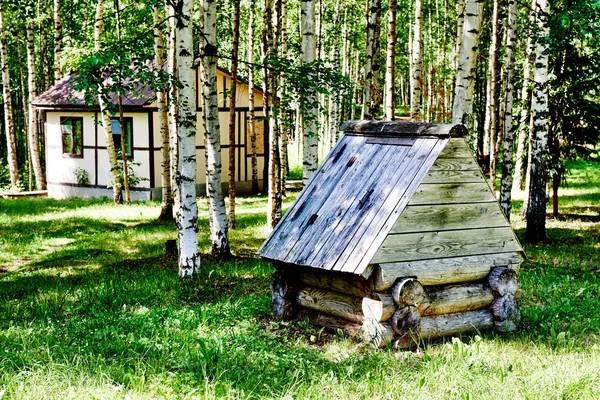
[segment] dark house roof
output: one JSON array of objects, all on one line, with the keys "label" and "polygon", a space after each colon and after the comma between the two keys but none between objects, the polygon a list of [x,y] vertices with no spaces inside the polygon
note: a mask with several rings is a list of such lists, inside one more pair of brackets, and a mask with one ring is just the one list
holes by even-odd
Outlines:
[{"label": "dark house roof", "polygon": [[508,223],[502,214],[464,140],[466,129],[461,125],[377,122],[373,121],[350,121],[341,126],[345,133],[323,162],[321,166],[260,249],[259,254],[264,258],[286,264],[365,275],[369,265],[502,253],[520,252],[521,248]]}]

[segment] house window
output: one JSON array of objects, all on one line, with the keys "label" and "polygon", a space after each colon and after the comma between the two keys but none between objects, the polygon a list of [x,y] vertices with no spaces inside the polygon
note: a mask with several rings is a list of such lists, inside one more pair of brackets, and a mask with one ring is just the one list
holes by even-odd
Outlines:
[{"label": "house window", "polygon": [[[133,121],[131,117],[125,117],[123,121],[125,128],[125,143],[126,153],[127,157],[133,157],[133,149],[132,145],[133,141],[133,133],[132,135],[133,127]],[[113,139],[116,151],[119,152],[121,151],[121,126],[119,118],[111,118],[111,127],[113,135]]]},{"label": "house window", "polygon": [[83,158],[83,118],[79,117],[61,117],[61,130],[62,134],[63,156]]}]

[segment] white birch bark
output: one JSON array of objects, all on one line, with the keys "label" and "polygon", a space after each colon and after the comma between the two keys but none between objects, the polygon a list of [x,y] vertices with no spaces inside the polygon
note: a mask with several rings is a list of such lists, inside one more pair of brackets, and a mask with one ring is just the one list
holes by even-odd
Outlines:
[{"label": "white birch bark", "polygon": [[[113,199],[116,204],[121,204],[123,200],[122,197],[122,183],[119,171],[119,167],[114,143],[111,123],[109,113],[107,109],[105,96],[102,92],[102,87],[98,87],[98,102],[107,145],[107,151],[109,160],[110,170],[113,182]],[[94,34],[94,51],[99,52],[101,49],[101,44],[103,29],[103,25],[104,9],[103,0],[100,0],[96,5]]]},{"label": "white birch bark", "polygon": [[196,120],[193,57],[192,23],[191,19],[192,9],[192,0],[184,0],[175,6],[175,12],[177,35],[177,79],[180,86],[178,93],[178,109],[177,122],[178,150],[179,156],[176,177],[179,192],[177,222],[179,246],[179,277],[184,278],[191,278],[200,271],[200,256],[198,250],[198,214],[196,194]]},{"label": "white birch bark", "polygon": [[11,190],[17,190],[19,178],[18,175],[17,151],[16,144],[16,137],[14,128],[12,100],[10,88],[10,76],[8,64],[7,43],[6,34],[4,24],[4,17],[3,2],[0,0],[0,59],[2,70],[3,96],[4,100],[4,128],[6,133],[7,141],[8,163],[11,182]]},{"label": "white birch bark", "polygon": [[397,34],[396,33],[396,22],[397,0],[390,0],[389,3],[388,28],[387,53],[386,61],[385,96],[385,114],[387,120],[393,121],[395,117],[395,59]]},{"label": "white birch bark", "polygon": [[506,89],[504,99],[504,133],[503,156],[502,176],[500,192],[500,205],[504,214],[508,220],[510,220],[513,165],[513,134],[512,117],[514,88],[513,87],[514,66],[517,18],[517,4],[516,0],[508,0],[506,32],[506,60],[505,64],[506,76]]},{"label": "white birch bark", "polygon": [[453,104],[452,123],[463,123],[470,132],[472,122],[474,83],[476,70],[477,50],[479,39],[482,20],[483,0],[466,0],[465,14],[462,39],[459,54],[459,59]]},{"label": "white birch bark", "polygon": [[[303,118],[303,182],[305,186],[312,177],[317,169],[318,159],[317,121],[318,115],[317,110],[313,110],[310,114],[310,118]],[[316,57],[314,26],[314,0],[301,0],[301,37],[302,63],[310,63],[315,61]],[[308,106],[315,107],[317,102],[316,98],[312,97],[305,99]]]},{"label": "white birch bark", "polygon": [[371,96],[370,103],[370,109],[369,113],[373,118],[377,118],[380,114],[380,110],[382,101],[382,90],[380,82],[381,68],[381,48],[380,43],[381,21],[381,16],[382,0],[375,0],[375,21],[373,43],[373,58],[372,71],[371,88],[370,92]]},{"label": "white birch bark", "polygon": [[[329,97],[329,139],[330,137],[329,149],[333,148],[338,138],[339,120],[339,111],[340,97],[339,93],[334,90]],[[339,49],[340,45],[340,1],[337,0],[335,4],[334,15],[334,34],[332,48],[332,55],[333,67],[335,71],[340,71],[340,53]]]},{"label": "white birch bark", "polygon": [[532,148],[531,179],[529,187],[529,202],[527,210],[526,240],[533,243],[545,239],[546,197],[547,169],[546,157],[548,150],[548,135],[549,129],[548,106],[548,60],[546,39],[549,33],[548,20],[550,8],[548,0],[538,0],[536,6],[539,35],[535,45],[534,78],[534,88],[532,98],[533,121],[534,127],[532,134]]},{"label": "white birch bark", "polygon": [[[169,138],[170,152],[169,156],[170,162],[170,174],[174,211],[176,216],[178,212],[177,209],[179,201],[177,200],[178,194],[178,188],[175,182],[178,160],[177,120],[178,108],[177,104],[178,90],[176,85],[171,85],[168,95],[168,120]],[[177,31],[175,27],[175,12],[172,6],[167,6],[169,14],[168,20],[170,33],[169,32],[168,58],[168,74],[172,77],[177,77],[177,59],[176,54],[177,44],[176,37]],[[201,91],[200,86],[196,90]]]},{"label": "white birch bark", "polygon": [[412,121],[421,121],[422,117],[420,110],[420,107],[422,95],[422,0],[415,0],[415,18],[413,28],[412,44],[411,72],[411,106],[410,113]]},{"label": "white birch bark", "polygon": [[62,27],[61,8],[61,4],[60,0],[54,0],[53,7],[54,34],[54,80],[55,82],[59,81],[62,77],[62,72],[60,62],[60,57],[62,49]]},{"label": "white birch bark", "polygon": [[[162,88],[155,93],[157,98],[158,118],[158,124],[162,144],[161,149],[161,180],[162,190],[161,211],[158,219],[162,221],[168,221],[173,220],[173,199],[171,185],[170,141],[169,125],[167,103],[166,88]],[[164,45],[162,24],[163,14],[160,7],[155,5],[153,9],[154,34],[155,66],[157,73],[161,73],[164,68]]]},{"label": "white birch bark", "polygon": [[[210,239],[213,254],[219,257],[228,257],[230,253],[228,237],[227,216],[221,185],[221,172],[222,168],[221,159],[220,129],[218,105],[216,76],[217,58],[216,7],[216,0],[203,0],[204,18],[204,39],[201,43],[202,77],[204,101],[204,118],[207,180],[206,184],[209,209],[210,233]],[[183,68],[178,59],[178,71]],[[179,159],[184,157],[180,148]],[[178,36],[177,42],[182,43]],[[182,51],[178,50],[178,54]]]},{"label": "white birch bark", "polygon": [[498,26],[500,9],[499,0],[494,0],[492,19],[492,25],[491,42],[489,50],[488,65],[488,75],[486,95],[486,109],[484,125],[484,154],[489,154],[490,158],[490,186],[492,193],[496,194],[496,161],[497,155],[496,151],[497,125],[498,108],[497,101],[498,62],[499,46],[499,33]]},{"label": "white birch bark", "polygon": [[28,126],[28,131],[29,151],[31,158],[31,166],[34,172],[37,190],[45,190],[46,186],[41,165],[39,149],[39,139],[37,111],[32,101],[37,95],[35,61],[34,34],[34,25],[32,20],[27,23],[27,55],[28,77],[28,117],[29,121]]},{"label": "white birch bark", "polygon": [[373,119],[377,116],[372,114],[375,92],[375,88],[373,87],[374,73],[375,55],[377,26],[378,14],[380,14],[380,0],[367,0],[367,14],[366,37],[366,45],[364,69],[364,81],[362,97],[362,106],[361,119]]},{"label": "white birch bark", "polygon": [[235,229],[235,198],[236,194],[235,185],[236,179],[235,175],[236,171],[236,109],[238,74],[239,33],[240,0],[234,0],[234,12],[232,54],[231,73],[232,71],[232,83],[230,96],[229,117],[229,194],[229,212],[228,229]]},{"label": "white birch bark", "polygon": [[255,128],[255,119],[254,74],[254,13],[255,0],[250,0],[248,30],[248,44],[247,55],[248,67],[249,97],[248,126],[250,138],[251,151],[252,155],[251,159],[252,181],[252,194],[258,194],[259,190],[258,168],[257,157],[256,133]]},{"label": "white birch bark", "polygon": [[[523,173],[526,167],[526,153],[525,149],[527,145],[527,140],[530,135],[530,131],[531,91],[531,76],[533,47],[532,34],[528,34],[526,43],[524,67],[523,85],[521,95],[521,113],[519,121],[519,133],[517,143],[517,148],[513,188],[513,192],[518,192],[523,188],[525,181]],[[531,0],[529,19],[530,27],[534,24],[536,19],[534,10],[537,0]]]}]

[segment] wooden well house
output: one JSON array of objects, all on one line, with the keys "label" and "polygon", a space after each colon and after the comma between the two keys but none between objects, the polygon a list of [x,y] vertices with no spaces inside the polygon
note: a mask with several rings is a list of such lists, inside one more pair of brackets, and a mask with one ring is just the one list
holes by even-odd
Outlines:
[{"label": "wooden well house", "polygon": [[348,121],[341,126],[344,134],[260,249],[258,254],[272,262],[277,271],[272,282],[273,312],[276,317],[309,319],[314,324],[344,331],[349,334],[362,337],[377,347],[391,342],[402,347],[412,346],[416,341],[493,328],[502,331],[514,330],[519,315],[517,274],[522,258],[522,248],[505,218],[467,145],[465,128],[460,125],[368,121]]}]

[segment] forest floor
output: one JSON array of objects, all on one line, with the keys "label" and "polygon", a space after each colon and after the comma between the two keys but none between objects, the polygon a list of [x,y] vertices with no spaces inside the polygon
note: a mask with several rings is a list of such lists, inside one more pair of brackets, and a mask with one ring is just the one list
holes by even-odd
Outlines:
[{"label": "forest floor", "polygon": [[[273,321],[270,316],[270,277],[274,269],[254,254],[267,235],[264,197],[240,197],[237,202],[237,228],[229,234],[236,258],[221,263],[209,256],[207,209],[204,200],[200,201],[200,243],[203,254],[201,275],[193,281],[178,280],[176,258],[165,255],[165,241],[176,237],[175,225],[154,222],[159,212],[158,203],[137,203],[131,206],[116,206],[106,199],[84,200],[21,199],[0,201],[0,398],[53,398],[267,398],[362,399],[397,398],[442,399],[592,399],[600,396],[600,164],[577,162],[560,194],[561,219],[548,218],[548,240],[537,245],[523,244],[528,258],[519,275],[522,286],[522,321],[517,331],[506,335],[485,332],[427,343],[414,350],[373,349],[350,339],[306,324]],[[518,216],[520,203],[516,202],[512,220],[518,236],[524,238],[524,223]],[[288,208],[294,195],[284,202]]]}]

